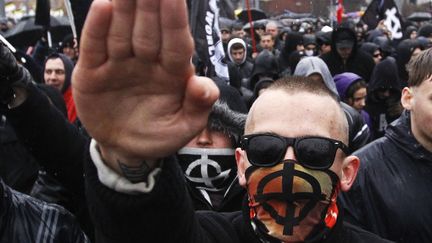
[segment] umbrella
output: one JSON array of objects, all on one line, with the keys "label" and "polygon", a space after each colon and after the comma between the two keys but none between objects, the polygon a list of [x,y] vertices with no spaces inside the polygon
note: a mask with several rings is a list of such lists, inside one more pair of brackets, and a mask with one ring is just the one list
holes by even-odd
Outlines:
[{"label": "umbrella", "polygon": [[[252,23],[254,27],[254,29],[264,28],[265,30],[265,27],[268,21],[267,19],[262,19],[254,21]],[[243,30],[247,31],[251,28],[250,23],[246,23],[243,28]]]},{"label": "umbrella", "polygon": [[[261,10],[255,9],[250,9],[253,22],[254,21],[256,20],[267,19],[267,15]],[[248,10],[243,10],[237,15],[238,19],[245,23],[249,22],[248,14]]]},{"label": "umbrella", "polygon": [[36,25],[34,23],[34,17],[23,17],[15,26],[7,31],[3,36],[13,45],[19,47],[23,47],[33,45],[43,36],[44,32],[42,26]]},{"label": "umbrella", "polygon": [[432,19],[432,17],[431,13],[427,12],[415,12],[413,13],[407,17],[408,20],[418,22],[427,21]]},{"label": "umbrella", "polygon": [[[45,30],[43,26],[37,25],[34,24],[35,16],[29,16],[23,18],[12,28],[5,33],[4,37],[13,45],[19,47],[32,46],[40,39],[45,35]],[[51,16],[49,30],[51,34],[53,42],[59,42],[68,34],[72,33],[69,22],[67,17],[57,17]]]},{"label": "umbrella", "polygon": [[51,33],[53,42],[61,42],[65,36],[72,34],[72,30],[69,21],[68,17],[66,16],[55,17],[51,16],[51,25],[49,29]]}]

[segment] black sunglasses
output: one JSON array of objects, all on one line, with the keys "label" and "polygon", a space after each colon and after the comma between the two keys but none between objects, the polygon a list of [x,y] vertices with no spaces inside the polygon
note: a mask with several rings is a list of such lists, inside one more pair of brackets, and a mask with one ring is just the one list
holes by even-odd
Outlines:
[{"label": "black sunglasses", "polygon": [[283,159],[289,146],[293,146],[295,155],[299,164],[310,169],[323,170],[331,167],[335,158],[337,149],[340,148],[345,154],[349,155],[349,149],[343,142],[325,137],[312,136],[293,138],[284,137],[273,134],[253,134],[243,136],[240,142],[240,148],[246,152],[249,162],[253,165],[261,167],[272,167],[283,161]]}]

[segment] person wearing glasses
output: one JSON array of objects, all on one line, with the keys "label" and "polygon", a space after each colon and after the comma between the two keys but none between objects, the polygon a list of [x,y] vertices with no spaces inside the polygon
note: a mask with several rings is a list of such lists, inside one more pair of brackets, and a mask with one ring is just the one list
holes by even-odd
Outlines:
[{"label": "person wearing glasses", "polygon": [[[247,117],[244,136],[240,140],[240,147],[235,150],[239,182],[248,192],[241,212],[223,213],[204,211],[194,211],[186,189],[184,176],[173,154],[181,148],[206,126],[209,113],[220,92],[209,78],[195,76],[190,59],[193,52],[193,42],[189,31],[186,4],[184,0],[158,1],[111,1],[99,0],[93,2],[82,35],[80,57],[73,79],[74,95],[80,117],[93,138],[89,150],[89,157],[85,164],[87,197],[90,211],[95,224],[97,242],[257,242],[387,242],[372,234],[343,222],[343,209],[337,205],[337,197],[340,191],[347,191],[355,179],[359,164],[358,158],[350,155],[347,148],[348,128],[345,116],[334,96],[322,82],[302,77],[295,77],[279,80],[258,98]],[[156,50],[144,48],[146,43],[156,44]],[[131,69],[116,69],[119,64]],[[175,39],[163,38],[175,34]],[[145,33],[151,30],[152,36]]]},{"label": "person wearing glasses", "polygon": [[343,194],[343,205],[346,209],[347,220],[358,225],[387,239],[399,242],[432,242],[432,230],[430,226],[432,222],[432,192],[430,188],[432,181],[432,172],[431,168],[432,156],[432,128],[431,124],[432,114],[432,78],[431,74],[432,66],[432,48],[422,52],[408,64],[409,75],[408,87],[403,88],[401,100],[404,110],[400,118],[387,126],[384,137],[353,153],[360,158],[362,165],[359,171],[358,177],[350,191]]}]

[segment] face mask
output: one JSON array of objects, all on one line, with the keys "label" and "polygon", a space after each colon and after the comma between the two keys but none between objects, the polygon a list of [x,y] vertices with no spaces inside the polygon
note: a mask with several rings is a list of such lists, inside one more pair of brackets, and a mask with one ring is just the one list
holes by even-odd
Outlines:
[{"label": "face mask", "polygon": [[321,238],[325,234],[335,225],[337,217],[338,211],[336,204],[336,200],[339,189],[339,178],[335,173],[329,170],[315,170],[307,169],[298,164],[293,160],[286,160],[273,167],[260,167],[252,166],[247,169],[245,173],[247,184],[247,188],[249,199],[250,215],[253,228],[261,238],[269,240],[292,241],[302,241]]},{"label": "face mask", "polygon": [[314,54],[314,50],[305,50],[305,55],[308,56],[313,56]]},{"label": "face mask", "polygon": [[178,151],[178,156],[180,165],[184,173],[186,178],[191,185],[196,188],[211,191],[220,191],[227,188],[237,176],[237,168],[234,153],[234,149],[221,149],[199,148],[189,148],[185,147]]}]

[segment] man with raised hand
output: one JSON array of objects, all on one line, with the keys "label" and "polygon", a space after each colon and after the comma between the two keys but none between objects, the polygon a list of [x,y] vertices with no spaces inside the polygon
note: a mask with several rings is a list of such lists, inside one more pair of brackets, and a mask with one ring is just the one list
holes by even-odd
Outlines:
[{"label": "man with raised hand", "polygon": [[[81,42],[81,56],[74,73],[73,88],[79,115],[94,140],[90,144],[90,155],[86,165],[87,200],[95,224],[97,241],[102,242],[245,242],[384,242],[377,237],[356,227],[343,223],[343,213],[336,200],[339,191],[349,189],[356,175],[359,161],[347,151],[347,126],[344,114],[335,98],[322,83],[298,77],[279,81],[261,96],[252,107],[246,123],[246,135],[241,138],[241,148],[236,149],[239,183],[247,189],[248,195],[242,212],[220,213],[206,211],[195,212],[185,186],[184,176],[173,154],[205,127],[212,104],[218,98],[218,90],[211,80],[195,76],[190,59],[194,48],[188,26],[186,4],[184,0],[95,0],[91,8]],[[282,104],[290,108],[289,113]],[[330,110],[323,114],[322,109]]]}]

